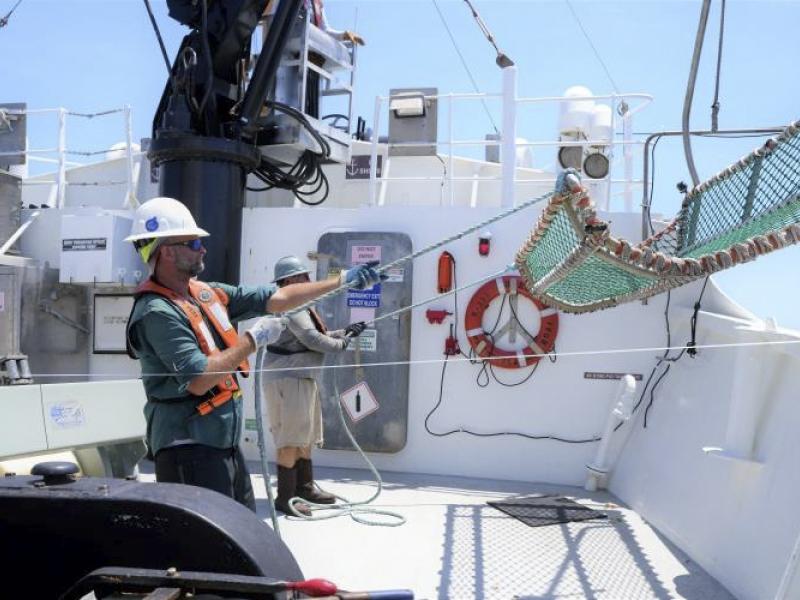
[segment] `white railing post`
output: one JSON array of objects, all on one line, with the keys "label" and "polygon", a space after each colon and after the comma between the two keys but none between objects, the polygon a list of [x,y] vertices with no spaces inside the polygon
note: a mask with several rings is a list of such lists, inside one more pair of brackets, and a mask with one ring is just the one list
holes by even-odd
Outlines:
[{"label": "white railing post", "polygon": [[56,184],[57,184],[56,197],[56,207],[61,209],[64,205],[65,199],[66,171],[66,123],[67,111],[63,108],[58,108],[58,115],[59,128],[58,137],[58,168]]},{"label": "white railing post", "polygon": [[625,212],[633,212],[633,191],[632,184],[634,163],[633,165],[632,140],[632,118],[630,114],[630,110],[626,109],[622,117],[623,125],[623,136],[624,146],[623,150],[625,179],[624,202]]},{"label": "white railing post", "polygon": [[124,105],[124,113],[126,132],[126,156],[127,162],[126,167],[126,175],[127,183],[126,196],[124,206],[131,208],[136,208],[138,204],[135,191],[134,171],[132,131],[132,113],[130,105]]},{"label": "white railing post", "polygon": [[506,207],[513,207],[515,203],[516,143],[516,102],[517,98],[516,67],[511,66],[503,69],[503,114],[501,160],[502,187],[501,206]]},{"label": "white railing post", "polygon": [[448,166],[448,182],[450,199],[449,206],[455,206],[455,195],[453,175],[454,165],[454,148],[453,144],[454,140],[453,135],[453,95],[451,92],[448,96],[448,149],[449,153]]},{"label": "white railing post", "polygon": [[379,121],[381,109],[381,98],[376,96],[373,120],[372,145],[371,150],[369,184],[369,206],[376,206],[377,182],[377,167],[379,128]]}]

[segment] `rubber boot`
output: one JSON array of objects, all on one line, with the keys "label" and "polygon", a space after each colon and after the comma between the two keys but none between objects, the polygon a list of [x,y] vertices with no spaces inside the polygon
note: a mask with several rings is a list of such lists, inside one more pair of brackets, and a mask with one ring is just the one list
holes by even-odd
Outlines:
[{"label": "rubber boot", "polygon": [[[277,469],[278,481],[278,493],[275,502],[275,508],[279,511],[291,516],[295,516],[289,505],[289,500],[296,495],[297,481],[297,466],[289,468],[278,465]],[[296,501],[293,506],[296,511],[302,515],[307,516],[311,516],[311,511],[308,505]]]},{"label": "rubber boot", "polygon": [[308,459],[299,458],[296,463],[297,477],[297,486],[295,494],[305,500],[319,504],[331,504],[335,503],[336,499],[334,495],[320,490],[314,485],[312,461]]}]

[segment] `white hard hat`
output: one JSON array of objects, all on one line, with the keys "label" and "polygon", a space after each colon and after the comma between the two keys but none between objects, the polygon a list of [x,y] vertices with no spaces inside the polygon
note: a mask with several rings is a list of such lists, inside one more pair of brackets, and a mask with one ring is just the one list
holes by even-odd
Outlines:
[{"label": "white hard hat", "polygon": [[131,234],[124,241],[134,242],[139,240],[178,236],[189,236],[206,237],[210,233],[198,227],[192,215],[187,207],[176,199],[165,197],[156,197],[145,202],[138,207],[135,213]]}]

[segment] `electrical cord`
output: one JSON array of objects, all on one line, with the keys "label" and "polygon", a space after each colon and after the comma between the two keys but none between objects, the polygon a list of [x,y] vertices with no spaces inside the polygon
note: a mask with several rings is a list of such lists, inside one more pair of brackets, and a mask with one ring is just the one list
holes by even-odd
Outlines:
[{"label": "electrical cord", "polygon": [[[490,376],[500,385],[506,387],[516,387],[527,382],[538,369],[538,360],[524,379],[518,382],[510,383],[503,382],[496,374],[491,360],[482,359],[478,360],[471,345],[468,355],[464,353],[458,340],[459,324],[457,269],[456,259],[451,255],[454,292],[454,335],[459,354],[469,360],[470,364],[481,363],[481,367],[476,377],[476,385],[481,388],[487,387],[491,381]],[[515,435],[532,439],[551,439],[568,443],[586,443],[600,440],[600,438],[587,440],[569,440],[552,436],[538,436],[517,432],[477,433],[467,430],[461,429],[442,434],[433,432],[428,425],[429,419],[441,404],[443,396],[444,381],[447,364],[450,355],[446,355],[443,363],[438,402],[425,418],[425,428],[428,433],[438,437],[457,432],[462,432],[482,437],[491,437],[503,435]],[[507,293],[502,296],[500,308],[496,321],[490,331],[485,333],[494,346],[493,334],[500,322],[506,301],[509,295]],[[533,340],[533,337],[520,321],[518,316],[509,300],[509,306],[514,318],[526,334]],[[556,357],[548,354],[548,357],[552,362],[556,362]]]},{"label": "electrical cord", "polygon": [[[322,161],[330,156],[331,149],[329,144],[319,132],[310,124],[303,113],[291,106],[275,101],[267,101],[265,105],[290,116],[299,122],[309,133],[319,147],[318,151],[308,150],[304,151],[297,160],[288,170],[284,170],[268,161],[262,156],[259,166],[253,171],[254,175],[265,184],[264,188],[247,186],[248,190],[258,192],[266,191],[274,188],[290,190],[304,205],[315,206],[324,202],[329,194],[329,185],[327,177],[321,167]],[[314,200],[309,199],[321,193],[321,197]]]},{"label": "electrical cord", "polygon": [[201,13],[201,40],[207,68],[207,80],[202,100],[199,104],[200,117],[204,117],[204,111],[212,92],[214,80],[213,64],[208,35],[208,8],[207,6],[208,0],[202,0]]},{"label": "electrical cord", "polygon": [[657,144],[663,137],[659,135],[655,139],[650,149],[650,165],[651,177],[650,186],[648,192],[648,199],[646,208],[647,214],[647,220],[651,237],[655,232],[652,217],[651,210],[653,202],[655,173],[655,152]]},{"label": "electrical cord", "polygon": [[160,47],[161,51],[167,70],[173,92],[175,89],[175,81],[172,73],[172,69],[161,33],[153,13],[149,0],[143,0]]},{"label": "electrical cord", "polygon": [[[649,412],[655,402],[655,391],[669,372],[673,364],[677,363],[686,353],[693,357],[697,354],[695,337],[697,318],[701,305],[702,298],[705,292],[710,277],[707,276],[697,300],[694,305],[694,312],[691,319],[691,338],[675,357],[670,357],[671,348],[671,329],[669,317],[669,312],[671,300],[671,290],[667,292],[664,314],[667,342],[663,356],[657,357],[657,362],[648,376],[638,400],[632,410],[632,414],[636,413],[644,401],[649,389],[649,401],[646,407],[643,422],[643,428],[647,428],[647,423]],[[656,380],[650,389],[650,384],[659,368],[666,363],[666,367]],[[613,430],[617,431],[625,422],[621,422]]]},{"label": "electrical cord", "polygon": [[425,430],[431,435],[438,437],[444,437],[458,433],[462,433],[477,437],[486,438],[506,436],[512,436],[535,440],[550,440],[570,444],[577,444],[592,443],[600,441],[599,437],[583,439],[574,439],[564,438],[553,435],[538,435],[521,432],[511,431],[491,432],[487,433],[481,432],[476,432],[469,429],[461,428],[451,430],[443,432],[434,432],[429,425],[429,420],[442,404],[444,384],[447,364],[450,356],[445,356],[440,381],[439,397],[436,404],[426,416],[424,423]]}]

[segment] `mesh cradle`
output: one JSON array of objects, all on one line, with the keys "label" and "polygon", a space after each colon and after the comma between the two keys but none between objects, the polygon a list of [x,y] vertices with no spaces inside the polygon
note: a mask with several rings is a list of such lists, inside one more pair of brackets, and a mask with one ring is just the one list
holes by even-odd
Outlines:
[{"label": "mesh cradle", "polygon": [[562,177],[531,235],[516,255],[516,264],[530,292],[542,301],[565,312],[579,313],[603,309],[655,295],[800,241],[800,124],[800,120],[791,125],[779,136],[687,193],[678,216],[663,229],[637,245],[611,235],[607,224],[597,217],[593,203],[574,173]]}]

